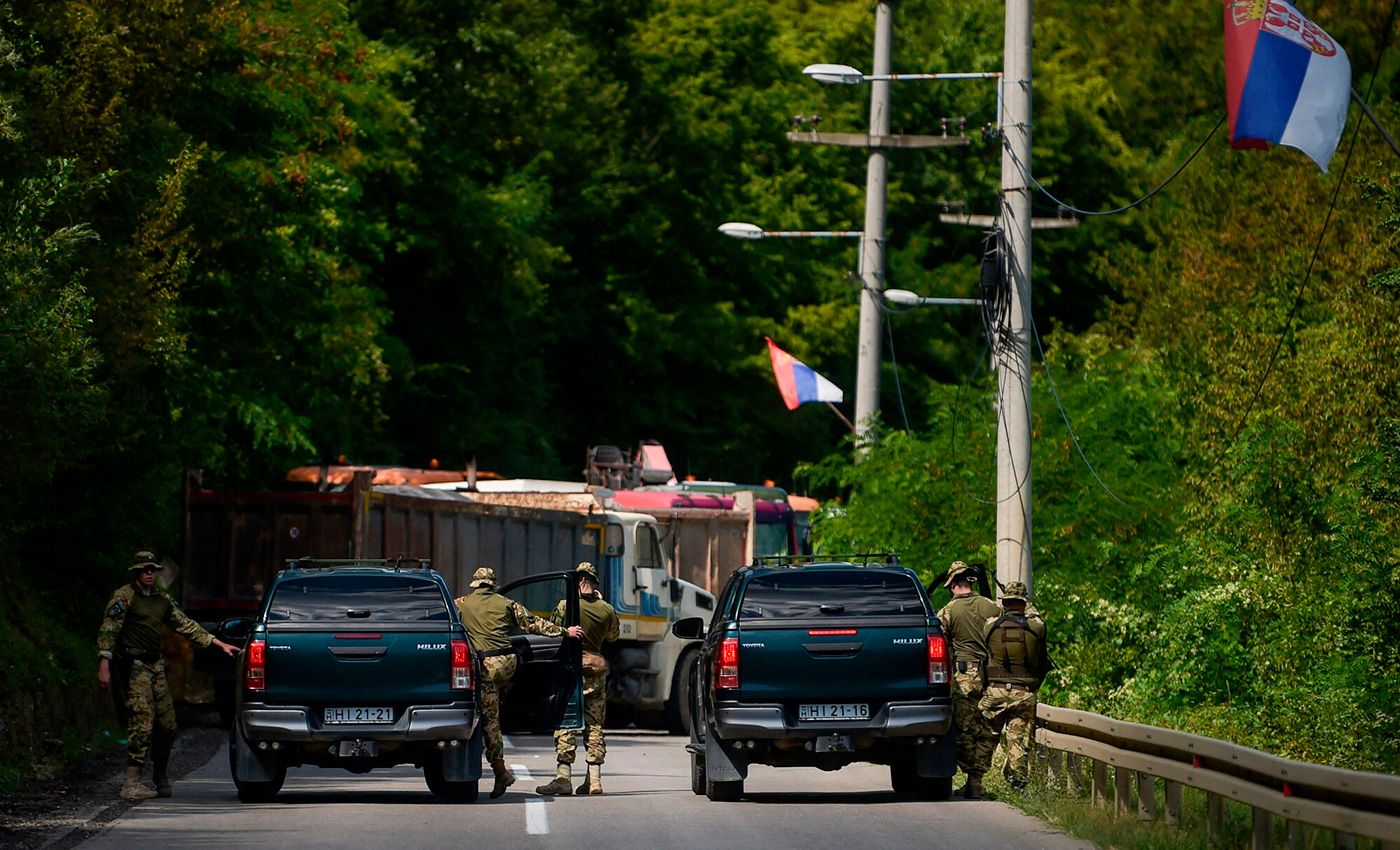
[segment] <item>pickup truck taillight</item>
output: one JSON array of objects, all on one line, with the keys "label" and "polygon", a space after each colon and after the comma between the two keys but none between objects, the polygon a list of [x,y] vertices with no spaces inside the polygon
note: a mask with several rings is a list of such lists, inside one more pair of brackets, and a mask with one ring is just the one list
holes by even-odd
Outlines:
[{"label": "pickup truck taillight", "polygon": [[945,637],[940,634],[927,634],[928,682],[932,684],[945,684],[949,682],[950,674],[950,668],[947,643]]},{"label": "pickup truck taillight", "polygon": [[737,689],[739,685],[739,640],[736,636],[722,639],[719,651],[716,657],[715,676],[715,687],[719,689]]},{"label": "pickup truck taillight", "polygon": [[247,645],[244,667],[243,686],[246,691],[257,692],[265,692],[266,684],[265,666],[266,656],[266,642],[261,639],[253,639]]},{"label": "pickup truck taillight", "polygon": [[465,639],[452,639],[451,644],[452,663],[451,668],[451,688],[455,690],[470,690],[472,686],[472,670],[470,646]]}]

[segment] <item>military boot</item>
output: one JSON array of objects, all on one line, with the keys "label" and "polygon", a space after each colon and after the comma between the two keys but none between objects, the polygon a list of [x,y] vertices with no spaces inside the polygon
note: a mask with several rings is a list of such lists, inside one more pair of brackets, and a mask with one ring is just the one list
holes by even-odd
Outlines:
[{"label": "military boot", "polygon": [[157,796],[164,798],[172,797],[173,789],[168,774],[168,765],[174,741],[171,735],[161,734],[156,736],[152,749],[153,775],[153,780],[156,787]]},{"label": "military boot", "polygon": [[142,767],[130,766],[127,771],[126,779],[120,791],[120,798],[129,801],[140,801],[154,798],[158,794],[142,783]]},{"label": "military boot", "polygon": [[156,793],[158,797],[165,798],[171,797],[173,793],[173,787],[166,771],[162,770],[158,770],[154,772],[153,781],[156,788]]},{"label": "military boot", "polygon": [[577,787],[576,792],[579,795],[600,795],[604,794],[601,783],[601,764],[589,763],[588,768],[587,777],[583,783]]},{"label": "military boot", "polygon": [[509,786],[514,785],[515,777],[505,764],[503,757],[492,761],[492,766],[495,776],[495,782],[489,796],[492,800],[501,797]]},{"label": "military boot", "polygon": [[536,793],[545,796],[566,796],[574,794],[570,781],[570,766],[562,763],[557,766],[555,779],[546,785],[537,786]]},{"label": "military boot", "polygon": [[981,776],[972,777],[970,776],[962,791],[962,795],[965,800],[979,800],[984,798],[983,780]]}]

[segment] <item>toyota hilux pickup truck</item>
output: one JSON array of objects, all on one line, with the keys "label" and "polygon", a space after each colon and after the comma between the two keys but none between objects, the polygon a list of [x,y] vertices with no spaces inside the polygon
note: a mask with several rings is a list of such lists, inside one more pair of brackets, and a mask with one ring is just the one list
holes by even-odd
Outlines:
[{"label": "toyota hilux pickup truck", "polygon": [[[237,689],[229,746],[230,769],[241,802],[269,802],[283,789],[288,767],[310,765],[358,773],[403,764],[421,766],[429,791],[446,802],[472,802],[477,798],[484,738],[476,703],[477,670],[473,651],[444,578],[424,559],[321,561],[305,559],[290,562],[270,583],[255,618],[225,621],[218,630],[227,637],[246,641],[237,661]],[[530,682],[549,691],[544,700],[558,725],[581,726],[581,660],[577,640],[521,635],[512,637]],[[572,622],[577,622],[577,589],[569,573],[540,574],[503,587],[500,592],[534,608],[550,610],[559,599],[566,599]]]},{"label": "toyota hilux pickup truck", "polygon": [[888,764],[893,791],[935,801],[949,798],[956,769],[949,646],[920,578],[890,554],[764,558],[735,571],[723,590],[708,628],[701,618],[678,620],[671,629],[678,638],[704,640],[695,676],[690,744],[692,790],[713,800],[740,800],[750,765],[804,766],[835,770],[855,762]]}]

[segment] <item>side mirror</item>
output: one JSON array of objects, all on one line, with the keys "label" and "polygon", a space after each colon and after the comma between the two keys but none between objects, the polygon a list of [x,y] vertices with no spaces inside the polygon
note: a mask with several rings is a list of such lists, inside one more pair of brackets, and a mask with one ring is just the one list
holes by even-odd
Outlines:
[{"label": "side mirror", "polygon": [[688,617],[675,621],[671,627],[671,633],[678,638],[690,640],[703,638],[705,633],[705,620],[700,617]]},{"label": "side mirror", "polygon": [[217,630],[222,638],[235,641],[242,641],[246,640],[252,629],[254,619],[243,617],[241,618],[234,618],[223,621],[218,625]]}]

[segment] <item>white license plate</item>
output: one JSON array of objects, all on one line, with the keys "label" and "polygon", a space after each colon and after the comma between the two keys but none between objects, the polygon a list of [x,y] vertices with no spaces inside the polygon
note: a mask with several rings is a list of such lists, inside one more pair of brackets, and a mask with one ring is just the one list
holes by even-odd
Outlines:
[{"label": "white license plate", "polygon": [[800,704],[799,709],[799,721],[848,720],[869,720],[869,704],[835,703],[833,704]]},{"label": "white license plate", "polygon": [[339,707],[337,708],[325,708],[324,713],[324,723],[329,724],[388,724],[394,722],[393,711],[391,707]]}]

